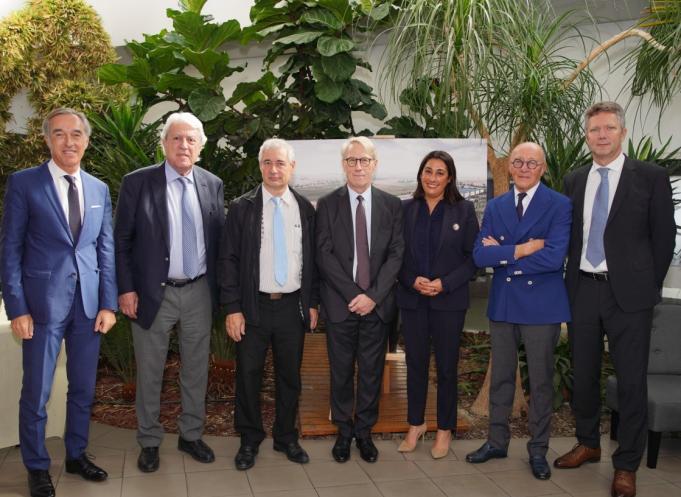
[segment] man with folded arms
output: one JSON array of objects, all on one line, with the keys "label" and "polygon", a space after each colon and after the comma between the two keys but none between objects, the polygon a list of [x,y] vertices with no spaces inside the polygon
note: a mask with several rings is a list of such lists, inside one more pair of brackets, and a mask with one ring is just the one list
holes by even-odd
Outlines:
[{"label": "man with folded arms", "polygon": [[91,481],[104,481],[108,475],[103,469],[95,465],[86,454],[91,406],[94,395],[101,334],[107,333],[115,323],[116,289],[109,189],[105,184],[82,170],[81,160],[88,145],[91,129],[86,116],[72,109],[62,108],[50,112],[43,123],[43,132],[52,158],[39,166],[16,172],[9,177],[6,192],[0,246],[1,280],[7,315],[14,335],[23,342],[23,378],[19,414],[19,436],[22,459],[28,471],[29,492],[32,497],[52,497],[56,494],[49,474],[50,458],[45,446],[46,404],[50,396],[57,359],[63,341],[66,348],[68,389],[64,440],[66,451],[65,470]]},{"label": "man with folded arms", "polygon": [[635,475],[645,448],[647,429],[647,370],[653,307],[660,301],[663,282],[673,255],[676,230],[671,188],[667,171],[661,167],[626,157],[621,150],[626,134],[623,108],[614,102],[599,102],[585,112],[586,141],[594,162],[569,174],[565,179],[565,192],[575,203],[566,277],[572,312],[569,334],[574,375],[572,409],[576,419],[577,444],[571,451],[555,460],[555,468],[575,468],[584,463],[600,460],[600,376],[604,334],[608,339],[608,349],[614,366],[618,389],[619,424],[618,437],[619,446],[611,457],[615,469],[611,491],[613,497],[632,497],[636,494]]},{"label": "man with folded arms", "polygon": [[273,428],[274,450],[284,453],[289,460],[296,463],[308,463],[309,457],[298,441],[299,436],[296,423],[301,386],[300,373],[305,330],[313,329],[317,326],[318,286],[314,254],[315,211],[311,203],[288,186],[295,168],[294,149],[282,139],[268,139],[261,146],[258,157],[263,184],[231,202],[223,231],[219,262],[220,299],[227,312],[226,327],[229,335],[237,344],[235,427],[241,436],[241,445],[235,457],[236,468],[243,471],[253,467],[259,446],[265,437],[260,406],[262,378],[267,349],[271,346],[274,360],[276,397],[276,415]]},{"label": "man with folded arms", "polygon": [[201,463],[214,462],[214,453],[201,439],[204,426],[209,350],[213,311],[217,305],[216,263],[221,226],[224,218],[223,183],[219,178],[196,165],[206,139],[201,122],[193,114],[181,112],[169,116],[161,132],[161,141],[166,161],[130,173],[124,177],[119,194],[114,230],[115,235],[119,304],[122,312],[131,319],[137,369],[136,409],[138,424],[137,441],[142,448],[136,465],[143,472],[155,472],[159,466],[159,449],[163,436],[163,429],[159,421],[161,389],[171,330],[177,329],[181,360],[180,385],[182,412],[178,418],[179,438],[177,448]]},{"label": "man with folded arms", "polygon": [[553,392],[554,350],[560,335],[560,326],[570,318],[566,287],[563,278],[563,268],[568,245],[572,208],[569,199],[542,184],[540,180],[546,169],[545,155],[539,144],[528,142],[514,147],[509,158],[509,171],[514,183],[510,191],[491,200],[486,208],[479,237],[474,247],[473,257],[477,266],[495,268],[488,308],[491,340],[491,381],[489,401],[489,440],[476,451],[467,455],[466,460],[471,463],[482,463],[492,458],[506,457],[510,436],[508,421],[514,398],[518,351],[521,341],[525,346],[530,385],[530,401],[528,426],[531,437],[527,444],[530,466],[534,476],[542,481],[552,476],[546,457],[550,432]]}]

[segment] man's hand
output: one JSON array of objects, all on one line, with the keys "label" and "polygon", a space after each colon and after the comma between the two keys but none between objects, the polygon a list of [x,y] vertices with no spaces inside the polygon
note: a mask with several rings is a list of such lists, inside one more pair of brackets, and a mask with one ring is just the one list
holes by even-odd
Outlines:
[{"label": "man's hand", "polygon": [[443,288],[442,283],[440,278],[436,278],[438,279],[433,280],[426,284],[426,293],[423,295],[431,296],[435,296],[442,292]]},{"label": "man's hand", "polygon": [[129,292],[119,295],[118,300],[119,307],[122,313],[126,316],[132,319],[137,319],[138,296],[136,292],[132,291],[134,292]]},{"label": "man's hand", "polygon": [[422,276],[417,276],[414,282],[413,288],[420,293],[426,296],[430,290],[428,285],[431,283],[429,279]]},{"label": "man's hand", "polygon": [[30,340],[33,336],[33,332],[34,328],[32,316],[30,314],[26,314],[17,317],[11,320],[11,329],[14,335],[17,339],[24,340]]},{"label": "man's hand", "polygon": [[310,330],[313,331],[316,329],[318,322],[318,316],[319,312],[318,309],[314,308],[310,308],[309,310],[310,326]]},{"label": "man's hand", "polygon": [[94,331],[99,333],[105,334],[111,329],[116,322],[115,312],[107,309],[103,309],[98,312],[95,321],[95,326]]},{"label": "man's hand", "polygon": [[531,239],[526,242],[515,246],[514,256],[516,260],[521,258],[526,257],[540,250],[544,247],[544,239]]},{"label": "man's hand", "polygon": [[483,246],[487,247],[488,246],[498,246],[500,245],[498,241],[493,237],[490,235],[491,236],[484,237],[481,241],[483,245]]},{"label": "man's hand", "polygon": [[365,294],[359,294],[349,302],[348,307],[351,312],[359,314],[361,316],[365,316],[372,312],[376,305],[376,303],[369,297]]},{"label": "man's hand", "polygon": [[243,335],[245,335],[245,319],[243,313],[238,312],[236,313],[231,313],[226,316],[225,324],[228,335],[236,342],[241,341]]}]

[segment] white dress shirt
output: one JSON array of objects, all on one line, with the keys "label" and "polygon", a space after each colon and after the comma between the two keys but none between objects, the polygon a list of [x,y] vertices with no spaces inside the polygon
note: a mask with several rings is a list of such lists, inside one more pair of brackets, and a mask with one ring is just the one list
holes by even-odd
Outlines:
[{"label": "white dress shirt", "polygon": [[282,195],[280,204],[284,221],[286,242],[287,262],[287,279],[284,285],[280,286],[275,280],[274,273],[274,250],[273,229],[274,203],[271,195],[263,185],[261,189],[263,202],[261,231],[259,291],[269,293],[290,293],[299,290],[301,286],[302,268],[302,227],[299,206],[297,201],[288,187]]},{"label": "white dress shirt", "polygon": [[353,229],[353,279],[356,279],[357,263],[357,253],[355,236],[356,230],[356,213],[358,202],[357,197],[362,194],[367,228],[367,238],[370,251],[371,247],[371,221],[372,199],[372,190],[371,186],[362,193],[358,193],[348,186],[349,197],[351,210]]},{"label": "white dress shirt", "polygon": [[[524,193],[528,194],[524,197],[522,202],[523,206],[523,216],[525,215],[532,199],[537,190],[539,186],[539,182]],[[514,202],[517,208],[518,200],[518,196],[520,192],[519,192],[514,185]]]},{"label": "white dress shirt", "polygon": [[601,181],[601,176],[597,169],[604,167],[609,168],[608,179],[609,192],[608,205],[608,212],[609,214],[621,174],[625,158],[623,152],[613,161],[609,164],[603,166],[593,163],[588,175],[585,189],[583,215],[583,239],[580,263],[580,269],[589,272],[606,272],[608,269],[607,264],[607,260],[603,260],[596,268],[586,259],[586,253],[591,222],[592,211],[596,193]]},{"label": "white dress shirt", "polygon": [[[48,169],[52,177],[60,204],[63,210],[68,225],[69,214],[68,195],[69,181],[63,177],[69,175],[69,174],[58,166],[51,158],[48,164]],[[81,175],[80,174],[80,169],[79,167],[75,174],[71,175],[71,176],[75,178],[75,183],[78,191],[80,210],[81,224],[82,226],[84,215],[84,199]]]},{"label": "white dress shirt", "polygon": [[[183,269],[182,234],[182,197],[184,187],[181,180],[182,176],[166,162],[165,166],[166,186],[166,193],[169,227],[170,253],[170,260],[168,278],[182,280],[188,278]],[[187,190],[195,224],[196,237],[199,263],[198,268],[198,275],[206,274],[206,252],[203,225],[203,220],[194,177],[192,169],[185,177],[189,179],[192,187]]]}]

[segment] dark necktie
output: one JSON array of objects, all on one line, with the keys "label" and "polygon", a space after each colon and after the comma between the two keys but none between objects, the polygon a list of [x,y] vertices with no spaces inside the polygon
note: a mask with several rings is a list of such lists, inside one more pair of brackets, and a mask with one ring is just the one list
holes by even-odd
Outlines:
[{"label": "dark necktie", "polygon": [[78,190],[75,177],[68,175],[63,176],[69,184],[68,195],[68,221],[74,244],[78,241],[79,234],[81,229],[81,214]]},{"label": "dark necktie", "polygon": [[519,222],[521,220],[524,212],[523,203],[522,204],[523,200],[527,195],[528,194],[526,192],[518,193],[518,200],[516,208],[516,209],[517,214]]},{"label": "dark necktie", "polygon": [[366,291],[370,285],[369,256],[369,250],[366,215],[363,203],[363,198],[360,194],[357,198],[358,204],[356,209],[355,230],[355,238],[357,257],[356,282],[361,289]]}]

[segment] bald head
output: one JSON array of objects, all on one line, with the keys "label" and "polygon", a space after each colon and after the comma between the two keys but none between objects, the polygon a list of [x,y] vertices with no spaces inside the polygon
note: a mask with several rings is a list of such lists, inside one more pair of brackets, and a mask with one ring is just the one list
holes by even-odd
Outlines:
[{"label": "bald head", "polygon": [[509,159],[509,172],[513,180],[515,187],[518,192],[525,192],[537,185],[546,169],[546,161],[545,154],[541,146],[533,142],[525,142],[516,146],[511,152]]}]

